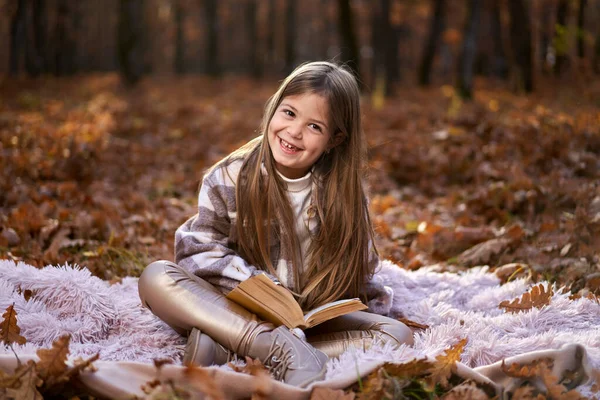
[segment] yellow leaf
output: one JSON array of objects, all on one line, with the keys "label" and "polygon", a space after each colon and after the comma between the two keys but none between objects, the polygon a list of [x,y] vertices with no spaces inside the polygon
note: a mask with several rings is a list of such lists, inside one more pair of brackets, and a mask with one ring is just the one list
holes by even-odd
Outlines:
[{"label": "yellow leaf", "polygon": [[439,382],[444,387],[448,387],[448,380],[453,372],[455,371],[455,365],[457,361],[459,361],[465,345],[467,344],[467,339],[465,338],[444,352],[444,354],[438,355],[431,369],[429,370],[430,374],[430,381],[433,387]]},{"label": "yellow leaf", "polygon": [[6,310],[6,312],[2,315],[3,319],[0,325],[0,336],[2,341],[6,344],[10,344],[14,343],[21,344],[26,344],[26,339],[20,335],[20,329],[17,323],[17,313],[14,309],[14,305],[10,305]]},{"label": "yellow leaf", "polygon": [[529,310],[534,307],[539,308],[550,304],[553,293],[551,286],[547,292],[546,292],[542,283],[531,288],[529,292],[524,293],[521,298],[514,299],[511,303],[507,300],[503,301],[499,304],[499,308],[504,308],[506,311],[514,313],[521,311]]},{"label": "yellow leaf", "polygon": [[46,381],[50,378],[56,379],[62,375],[67,369],[66,359],[69,353],[69,349],[70,335],[64,335],[53,342],[51,349],[39,349],[36,353],[40,359],[37,364],[37,369],[41,378]]}]

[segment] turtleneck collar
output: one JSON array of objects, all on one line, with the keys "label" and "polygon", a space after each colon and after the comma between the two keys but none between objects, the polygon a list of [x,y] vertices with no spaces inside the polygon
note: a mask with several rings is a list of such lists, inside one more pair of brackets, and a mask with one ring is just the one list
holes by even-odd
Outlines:
[{"label": "turtleneck collar", "polygon": [[288,192],[299,192],[305,189],[310,186],[311,182],[311,177],[312,173],[309,169],[309,172],[304,176],[300,178],[296,179],[290,179],[286,177],[278,171],[276,172],[286,184]]}]

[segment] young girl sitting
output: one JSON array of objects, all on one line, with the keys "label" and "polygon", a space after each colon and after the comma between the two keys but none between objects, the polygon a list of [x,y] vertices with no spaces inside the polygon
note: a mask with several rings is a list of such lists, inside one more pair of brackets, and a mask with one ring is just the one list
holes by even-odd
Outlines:
[{"label": "young girl sitting", "polygon": [[[361,123],[359,90],[353,75],[341,67],[327,62],[314,62],[300,66],[288,76],[267,103],[261,127],[261,135],[216,164],[204,176],[199,195],[198,213],[183,224],[175,234],[175,264],[167,261],[155,261],[145,269],[139,281],[139,292],[143,304],[175,330],[189,337],[183,362],[198,365],[223,364],[232,353],[260,359],[276,379],[301,387],[323,377],[328,357],[336,357],[350,346],[370,347],[375,341],[412,344],[412,331],[401,322],[378,314],[387,314],[391,306],[392,290],[371,279],[380,260],[373,245],[373,233],[362,183],[366,150]],[[305,311],[341,298],[362,297],[371,312],[356,312],[333,319],[303,332],[261,321],[253,314],[224,296],[240,282],[260,273],[266,273],[269,278],[290,290]]]}]

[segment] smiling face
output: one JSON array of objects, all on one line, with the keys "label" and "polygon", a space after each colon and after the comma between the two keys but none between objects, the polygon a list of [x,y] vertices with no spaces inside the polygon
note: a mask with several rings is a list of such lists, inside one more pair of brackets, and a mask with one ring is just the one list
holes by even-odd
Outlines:
[{"label": "smiling face", "polygon": [[290,179],[296,179],[305,175],[321,156],[330,146],[331,135],[329,117],[329,107],[324,97],[314,93],[308,93],[299,95],[288,96],[282,99],[269,124],[267,133],[269,145],[275,161],[276,168],[281,174]]}]

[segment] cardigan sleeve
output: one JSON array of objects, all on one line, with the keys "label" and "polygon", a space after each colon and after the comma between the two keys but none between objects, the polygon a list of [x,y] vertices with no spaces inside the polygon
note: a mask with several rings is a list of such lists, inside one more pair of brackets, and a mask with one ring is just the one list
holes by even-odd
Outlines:
[{"label": "cardigan sleeve", "polygon": [[[235,251],[236,246],[235,231],[236,206],[235,187],[236,173],[235,169],[239,170],[239,166],[228,171],[226,167],[216,167],[204,177],[198,197],[198,213],[189,219],[176,230],[175,237],[175,260],[180,266],[217,287],[224,292],[229,292],[242,281],[264,271],[250,264]],[[273,281],[277,282],[276,278],[271,275],[267,274]]]}]

